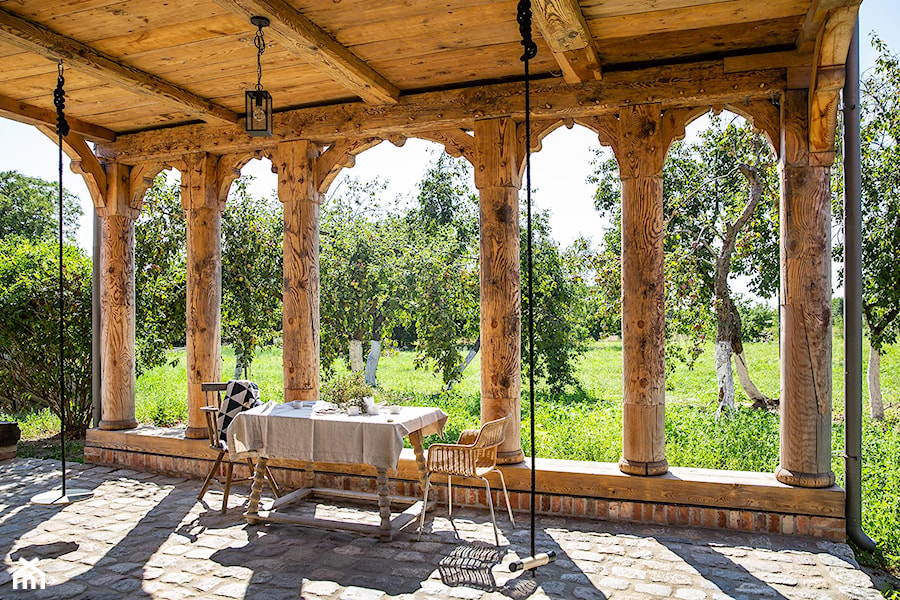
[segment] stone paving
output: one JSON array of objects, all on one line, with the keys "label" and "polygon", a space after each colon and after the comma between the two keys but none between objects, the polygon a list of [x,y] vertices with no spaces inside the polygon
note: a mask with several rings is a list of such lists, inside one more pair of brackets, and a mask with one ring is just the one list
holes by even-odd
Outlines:
[{"label": "stone paving", "polygon": [[[807,538],[728,533],[709,530],[620,525],[599,521],[537,518],[537,551],[555,550],[559,560],[535,572],[509,573],[508,563],[529,553],[528,515],[518,515],[515,530],[500,510],[501,548],[496,550],[488,513],[461,509],[448,521],[446,506],[440,505],[428,518],[422,540],[417,542],[414,528],[385,544],[372,537],[282,525],[246,525],[240,514],[249,489],[236,485],[227,515],[219,515],[221,494],[210,492],[203,503],[196,502],[201,482],[89,465],[72,465],[67,485],[95,490],[92,498],[64,507],[35,506],[28,502],[33,495],[59,486],[59,462],[30,459],[0,461],[0,542],[4,563],[0,576],[0,598],[107,599],[326,599],[330,600],[527,598],[576,600],[673,598],[682,600],[757,599],[881,599],[868,576],[860,570],[848,546]],[[46,590],[13,590],[13,573],[21,559],[34,560],[46,576]],[[308,504],[299,510],[315,510],[317,515],[374,518],[367,508]]]}]

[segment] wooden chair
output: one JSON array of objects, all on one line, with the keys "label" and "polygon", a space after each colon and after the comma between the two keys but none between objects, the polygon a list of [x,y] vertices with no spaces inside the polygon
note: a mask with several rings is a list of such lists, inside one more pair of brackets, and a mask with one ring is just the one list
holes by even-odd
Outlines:
[{"label": "wooden chair", "polygon": [[504,428],[511,415],[505,417],[485,423],[479,430],[467,430],[462,432],[456,444],[434,444],[429,447],[427,457],[427,470],[424,494],[424,503],[419,526],[419,539],[423,528],[431,481],[431,475],[435,473],[447,475],[448,503],[448,514],[452,518],[452,476],[482,479],[485,483],[496,543],[499,547],[499,541],[489,483],[485,476],[495,470],[499,475],[511,523],[515,528],[515,524],[503,475],[496,465],[498,448],[504,442],[505,436]]},{"label": "wooden chair", "polygon": [[[210,443],[210,447],[219,453],[205,480],[197,500],[202,500],[212,483],[222,486],[224,492],[221,513],[226,514],[231,485],[235,482],[252,481],[254,469],[253,461],[247,457],[246,462],[250,470],[250,478],[233,479],[233,468],[235,463],[230,459],[227,442],[223,440],[218,425],[218,417],[223,398],[223,394],[227,389],[229,383],[224,382],[202,383],[201,388],[206,394],[207,406],[201,407],[201,411],[205,414]],[[280,497],[280,491],[267,465],[266,467],[266,479],[276,498]],[[218,475],[220,466],[224,461],[227,465],[224,481],[219,479]]]}]

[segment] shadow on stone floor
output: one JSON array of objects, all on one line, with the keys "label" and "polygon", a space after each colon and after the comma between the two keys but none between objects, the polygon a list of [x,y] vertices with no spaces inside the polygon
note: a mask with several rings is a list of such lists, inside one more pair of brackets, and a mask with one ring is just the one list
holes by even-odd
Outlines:
[{"label": "shadow on stone floor", "polygon": [[438,516],[434,527],[431,518],[420,542],[414,523],[401,531],[389,542],[381,542],[374,536],[281,524],[247,525],[248,541],[245,547],[220,549],[209,558],[224,567],[245,566],[253,571],[246,588],[245,599],[287,600],[308,594],[327,597],[341,589],[374,590],[393,596],[423,592],[446,598],[452,588],[466,588],[466,592],[496,593],[517,600],[526,600],[541,587],[545,598],[569,600],[562,587],[554,584],[564,576],[583,585],[583,598],[606,600],[550,535],[538,530],[538,547],[543,551],[554,550],[559,557],[558,562],[542,568],[535,578],[531,572],[509,573],[508,562],[530,554],[528,531],[497,523],[502,535],[500,547],[479,538],[494,538],[487,511],[454,511],[453,521]]}]

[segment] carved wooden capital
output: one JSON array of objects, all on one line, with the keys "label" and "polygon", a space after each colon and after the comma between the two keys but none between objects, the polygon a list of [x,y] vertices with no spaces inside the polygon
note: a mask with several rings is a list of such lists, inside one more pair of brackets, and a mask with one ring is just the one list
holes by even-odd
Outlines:
[{"label": "carved wooden capital", "polygon": [[273,170],[278,176],[278,197],[282,203],[305,201],[319,202],[320,195],[318,190],[316,164],[320,154],[320,147],[315,143],[305,140],[286,142],[279,144],[272,156],[273,164]]},{"label": "carved wooden capital", "polygon": [[106,191],[103,197],[103,206],[97,208],[98,215],[102,217],[122,216],[136,220],[140,212],[139,208],[135,205],[131,190],[131,175],[132,167],[118,163],[108,163],[103,166],[106,178]]},{"label": "carved wooden capital", "polygon": [[473,127],[476,147],[474,169],[475,186],[479,189],[498,187],[513,187],[517,189],[521,187],[521,179],[519,175],[519,162],[517,154],[517,136],[516,125],[510,117],[502,118],[478,120]]},{"label": "carved wooden capital", "polygon": [[218,180],[218,157],[207,153],[196,153],[184,156],[184,167],[181,171],[181,193],[182,205],[185,211],[204,209],[223,211],[225,202],[220,198],[220,188]]}]

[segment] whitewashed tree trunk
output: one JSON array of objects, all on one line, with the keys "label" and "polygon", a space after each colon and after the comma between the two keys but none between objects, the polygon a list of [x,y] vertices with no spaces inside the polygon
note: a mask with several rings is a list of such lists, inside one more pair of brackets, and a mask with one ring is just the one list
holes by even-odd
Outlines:
[{"label": "whitewashed tree trunk", "polygon": [[749,399],[753,401],[755,404],[760,402],[764,403],[769,399],[762,394],[751,380],[745,354],[741,352],[733,355],[739,382]]},{"label": "whitewashed tree trunk", "polygon": [[731,411],[735,408],[734,389],[734,385],[731,367],[732,346],[730,341],[719,341],[715,343],[714,352],[716,375],[718,386],[719,399],[717,413],[717,417],[724,410]]},{"label": "whitewashed tree trunk", "polygon": [[869,357],[867,365],[867,380],[871,415],[872,419],[879,420],[884,420],[884,410],[883,399],[880,382],[880,371],[881,361],[880,354],[874,349],[870,342],[869,347]]},{"label": "whitewashed tree trunk", "polygon": [[[474,345],[469,351],[462,364],[459,365],[458,371],[461,377],[478,352],[479,352],[481,343],[480,334]],[[452,389],[456,382],[451,382],[445,387],[448,391]]]},{"label": "whitewashed tree trunk", "polygon": [[372,386],[376,386],[376,372],[381,353],[381,348],[382,344],[380,340],[370,340],[370,350],[367,359],[365,369],[365,382]]},{"label": "whitewashed tree trunk", "polygon": [[363,370],[364,366],[362,348],[362,340],[351,339],[349,343],[349,355],[351,372],[357,373]]}]

